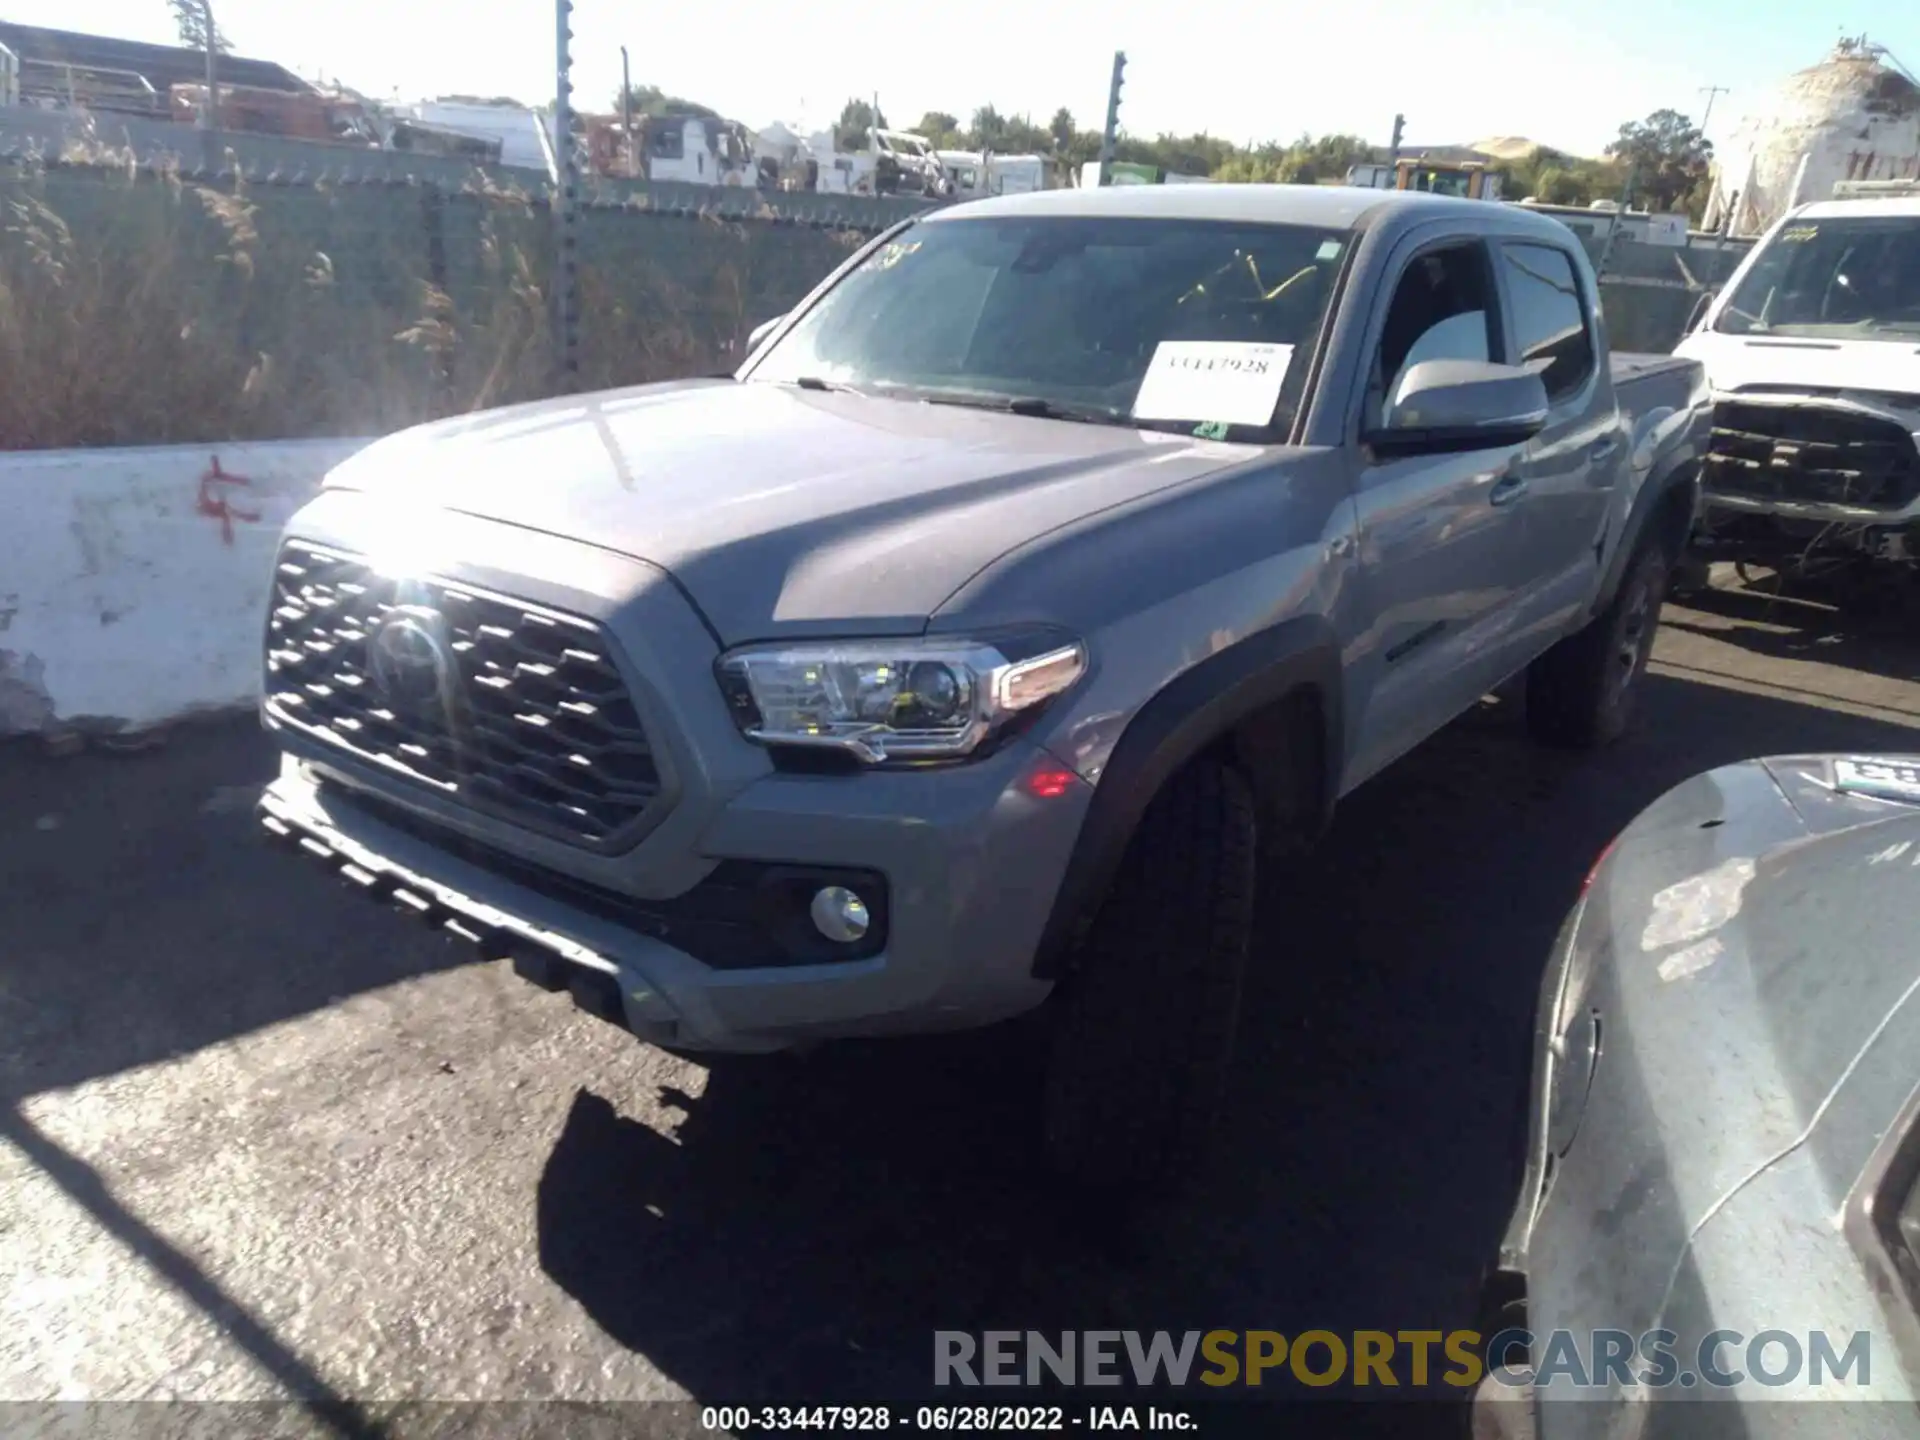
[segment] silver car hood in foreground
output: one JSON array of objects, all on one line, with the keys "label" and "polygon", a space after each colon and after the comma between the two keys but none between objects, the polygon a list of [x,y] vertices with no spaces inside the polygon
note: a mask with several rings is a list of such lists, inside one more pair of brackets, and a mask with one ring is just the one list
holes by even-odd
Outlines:
[{"label": "silver car hood in foreground", "polygon": [[[1595,935],[1610,937],[1617,982],[1614,1061],[1634,1064],[1655,1098],[1654,1118],[1682,1189],[1689,1229],[1731,1188],[1807,1137],[1832,1097],[1895,1011],[1908,1004],[1920,979],[1920,806],[1836,791],[1832,756],[1777,758],[1713,770],[1669,792],[1626,830],[1588,895]],[[1916,1060],[1898,1098],[1920,1078]]]},{"label": "silver car hood in foreground", "polygon": [[1270,452],[1179,436],[764,383],[706,379],[552,400],[417,427],[372,445],[332,473],[328,487],[363,491],[393,504],[396,512],[450,510],[582,541],[658,565],[674,574],[728,644],[848,621],[867,633],[915,633],[957,588],[1006,552],[1063,524]]},{"label": "silver car hood in foreground", "polygon": [[[1546,1060],[1548,1179],[1524,1242],[1531,1328],[1674,1330],[1678,1355],[1720,1326],[1752,1336],[1772,1328],[1826,1332],[1838,1347],[1859,1331],[1872,1334],[1873,1385],[1858,1398],[1905,1400],[1920,1366],[1913,1324],[1898,1296],[1880,1293],[1848,1230],[1847,1215],[1871,1157],[1920,1080],[1920,805],[1846,792],[1835,785],[1838,755],[1745,761],[1697,776],[1664,795],[1625,830],[1591,879],[1550,1022],[1565,1038]],[[1706,1435],[1689,1406],[1656,1424],[1661,1408],[1636,1406],[1610,1417],[1574,1404],[1541,1435]],[[1866,1414],[1829,1409],[1823,1435],[1911,1433],[1895,1406]],[[1797,1433],[1789,1406],[1753,1410],[1751,1434]],[[1805,1371],[1794,1389],[1711,1393],[1777,1400],[1804,1393]],[[1660,1391],[1662,1399],[1704,1398],[1702,1389]]]}]

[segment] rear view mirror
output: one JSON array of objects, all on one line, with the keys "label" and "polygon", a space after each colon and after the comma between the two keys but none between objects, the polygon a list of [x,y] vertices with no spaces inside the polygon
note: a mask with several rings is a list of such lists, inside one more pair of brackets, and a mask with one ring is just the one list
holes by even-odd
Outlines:
[{"label": "rear view mirror", "polygon": [[750,353],[758,349],[765,340],[788,318],[787,314],[781,314],[761,323],[749,333],[747,348]]},{"label": "rear view mirror", "polygon": [[1388,404],[1384,426],[1365,436],[1365,443],[1382,455],[1437,453],[1494,448],[1521,444],[1538,434],[1549,418],[1550,406],[1543,381],[1537,373],[1520,367],[1466,360],[1432,360],[1413,365],[1403,376]]}]

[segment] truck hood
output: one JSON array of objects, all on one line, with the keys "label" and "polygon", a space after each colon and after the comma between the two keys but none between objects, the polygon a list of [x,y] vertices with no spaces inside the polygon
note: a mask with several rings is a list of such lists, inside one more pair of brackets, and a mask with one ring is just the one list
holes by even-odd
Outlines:
[{"label": "truck hood", "polygon": [[955,589],[1015,546],[1082,517],[1260,456],[1264,450],[1163,434],[761,383],[707,379],[545,401],[417,427],[373,444],[328,476],[327,487],[362,491],[404,512],[454,511],[577,540],[661,566],[676,577],[726,643],[849,628],[877,634],[917,633]]},{"label": "truck hood", "polygon": [[1701,331],[1684,339],[1674,353],[1703,363],[1713,389],[1721,393],[1759,387],[1812,391],[1847,390],[1912,397],[1910,404],[1920,409],[1920,348],[1908,342],[1734,336]]}]

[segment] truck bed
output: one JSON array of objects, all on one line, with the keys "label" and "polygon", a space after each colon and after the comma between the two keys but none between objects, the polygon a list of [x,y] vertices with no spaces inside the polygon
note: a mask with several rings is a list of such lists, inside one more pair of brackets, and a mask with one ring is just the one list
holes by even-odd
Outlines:
[{"label": "truck bed", "polygon": [[1637,417],[1659,407],[1683,408],[1703,400],[1705,381],[1701,365],[1695,361],[1669,355],[1615,352],[1611,357],[1611,372],[1618,401],[1623,410]]}]

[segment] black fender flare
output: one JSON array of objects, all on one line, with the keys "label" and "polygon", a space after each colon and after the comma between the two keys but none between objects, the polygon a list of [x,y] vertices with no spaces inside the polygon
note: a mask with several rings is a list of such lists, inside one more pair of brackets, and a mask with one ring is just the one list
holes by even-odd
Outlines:
[{"label": "black fender flare", "polygon": [[1287,620],[1240,640],[1185,669],[1135,713],[1096,780],[1095,791],[1036,951],[1032,973],[1038,978],[1059,978],[1071,951],[1111,883],[1147,807],[1166,780],[1249,717],[1295,693],[1312,692],[1322,719],[1319,824],[1330,814],[1344,759],[1341,652],[1327,619],[1314,614]]},{"label": "black fender flare", "polygon": [[1617,541],[1607,557],[1602,579],[1591,613],[1597,614],[1606,608],[1616,594],[1629,561],[1640,545],[1652,519],[1665,505],[1677,489],[1688,490],[1689,532],[1699,506],[1700,458],[1693,446],[1686,446],[1679,454],[1666,457],[1648,476],[1635,495]]}]

